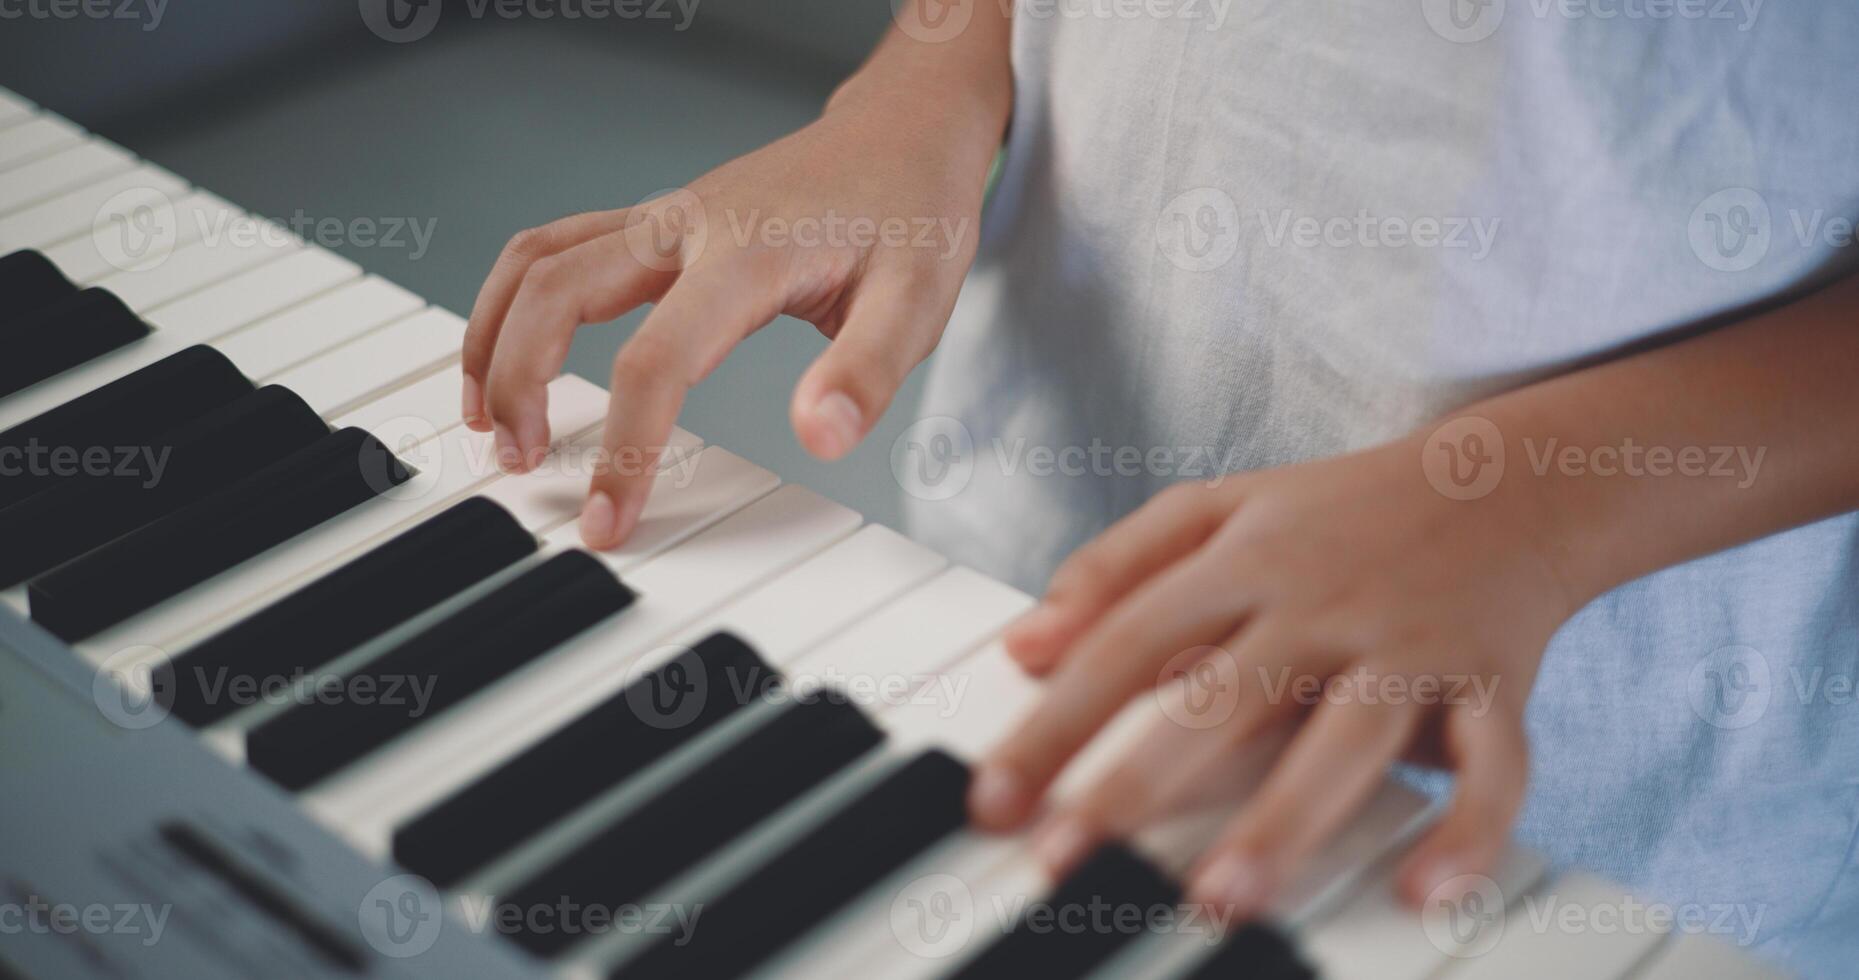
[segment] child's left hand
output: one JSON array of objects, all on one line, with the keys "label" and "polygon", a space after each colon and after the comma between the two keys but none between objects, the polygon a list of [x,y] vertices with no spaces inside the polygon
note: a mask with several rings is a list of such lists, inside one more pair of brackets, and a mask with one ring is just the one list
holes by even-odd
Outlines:
[{"label": "child's left hand", "polygon": [[1007,649],[1029,672],[1051,675],[1047,695],[1031,717],[981,765],[971,793],[971,809],[981,825],[1002,830],[1026,821],[1061,768],[1132,698],[1181,672],[1198,647],[1215,646],[1239,695],[1228,718],[1209,727],[1162,723],[1079,797],[1058,804],[1037,838],[1043,858],[1060,872],[1097,840],[1127,835],[1197,793],[1212,765],[1281,719],[1304,715],[1286,751],[1198,863],[1189,879],[1192,898],[1256,914],[1305,858],[1322,848],[1384,779],[1388,765],[1403,757],[1448,764],[1459,776],[1450,810],[1409,855],[1400,875],[1404,892],[1415,901],[1454,876],[1487,870],[1499,856],[1523,796],[1528,772],[1523,707],[1548,639],[1578,605],[1546,558],[1544,504],[1527,480],[1509,480],[1478,500],[1449,499],[1430,484],[1419,436],[1353,455],[1171,488],[1069,557],[1040,605],[1008,630]]}]

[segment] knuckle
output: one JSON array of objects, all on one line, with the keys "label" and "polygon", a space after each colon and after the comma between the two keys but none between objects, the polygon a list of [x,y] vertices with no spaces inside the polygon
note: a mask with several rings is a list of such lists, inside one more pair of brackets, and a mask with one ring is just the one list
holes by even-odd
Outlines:
[{"label": "knuckle", "polygon": [[671,342],[654,333],[640,332],[629,340],[616,357],[613,364],[613,380],[616,387],[632,389],[656,383],[675,367],[676,352]]},{"label": "knuckle", "polygon": [[549,254],[553,235],[547,226],[542,226],[523,229],[511,237],[504,248],[503,257],[508,261],[524,262],[541,258]]},{"label": "knuckle", "polygon": [[524,288],[540,290],[545,292],[553,290],[564,284],[564,280],[570,270],[569,264],[560,255],[549,255],[533,261],[524,277]]}]

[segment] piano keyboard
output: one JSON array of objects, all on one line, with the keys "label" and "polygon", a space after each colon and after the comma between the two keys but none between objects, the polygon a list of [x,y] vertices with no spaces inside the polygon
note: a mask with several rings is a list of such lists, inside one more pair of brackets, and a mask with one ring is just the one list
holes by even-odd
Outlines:
[{"label": "piano keyboard", "polygon": [[[385,875],[412,873],[433,884],[453,918],[481,908],[629,907],[702,910],[688,935],[622,928],[578,932],[525,925],[484,938],[520,951],[538,976],[974,977],[1015,975],[1479,980],[1483,978],[1755,978],[1775,975],[1720,941],[1664,929],[1542,929],[1526,911],[1542,901],[1607,911],[1638,900],[1588,874],[1555,875],[1519,848],[1467,900],[1417,915],[1394,899],[1391,863],[1435,814],[1423,799],[1393,781],[1279,899],[1270,922],[1229,928],[1041,928],[1028,910],[1177,909],[1180,876],[1220,814],[1188,814],[1129,843],[1105,846],[1064,882],[1045,882],[1021,837],[987,837],[964,828],[966,767],[1039,696],[994,638],[1032,600],[696,436],[678,431],[636,534],[617,552],[585,553],[574,529],[606,392],[570,375],[550,385],[551,458],[526,476],[499,473],[488,440],[458,420],[459,318],[3,90],[0,94],[0,463],[60,448],[147,452],[131,473],[29,471],[0,482],[0,616],[29,619],[115,683],[158,696],[154,713],[115,719],[126,727],[185,725],[240,778],[267,782]],[[1155,705],[1142,702],[1064,778],[1057,793],[1075,792]]]}]

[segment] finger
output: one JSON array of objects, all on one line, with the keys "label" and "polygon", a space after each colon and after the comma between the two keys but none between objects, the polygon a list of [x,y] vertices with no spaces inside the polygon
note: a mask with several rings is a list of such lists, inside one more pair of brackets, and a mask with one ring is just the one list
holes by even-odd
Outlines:
[{"label": "finger", "polygon": [[1016,730],[983,761],[970,796],[973,815],[981,826],[1005,830],[1021,823],[1061,768],[1135,693],[1155,685],[1172,658],[1198,655],[1201,648],[1232,633],[1249,607],[1241,584],[1204,553],[1179,562],[1142,585],[1091,629],[1054,673],[1041,700]]},{"label": "finger", "polygon": [[1447,813],[1405,859],[1400,876],[1404,895],[1417,905],[1442,885],[1460,875],[1481,873],[1497,865],[1528,787],[1528,743],[1516,714],[1459,704],[1448,711],[1445,723],[1447,748],[1458,777]]},{"label": "finger", "polygon": [[900,265],[891,271],[873,273],[861,282],[836,338],[800,378],[790,406],[791,423],[802,446],[819,459],[836,460],[851,452],[885,411],[908,375],[934,349],[952,312],[954,290]]},{"label": "finger", "polygon": [[608,549],[624,541],[636,524],[650,490],[656,462],[664,449],[688,389],[714,368],[736,342],[775,317],[782,306],[778,266],[765,258],[742,256],[697,264],[681,277],[615,358],[603,444],[609,464],[595,474],[581,521],[582,538],[590,548]]},{"label": "finger", "polygon": [[[1261,783],[1268,763],[1284,747],[1286,726],[1276,723],[1286,712],[1266,696],[1264,685],[1245,683],[1253,669],[1272,675],[1292,667],[1286,645],[1278,644],[1263,649],[1282,656],[1274,662],[1254,659],[1242,673],[1237,658],[1223,652],[1206,658],[1215,673],[1210,678],[1197,670],[1184,671],[1179,685],[1156,691],[1158,713],[1104,771],[1068,770],[1055,792],[1070,795],[1035,836],[1035,851],[1055,879],[1061,878],[1101,840],[1132,837],[1148,826],[1178,817],[1211,810],[1227,812]],[[1235,649],[1233,639],[1219,649]],[[1077,791],[1067,789],[1076,776]]]},{"label": "finger", "polygon": [[1208,903],[1245,918],[1261,912],[1272,893],[1311,854],[1338,832],[1380,786],[1390,765],[1409,741],[1422,713],[1417,705],[1367,698],[1359,683],[1340,675],[1332,680],[1331,695],[1309,716],[1258,791],[1201,860],[1191,880],[1194,901]]},{"label": "finger", "polygon": [[1231,500],[1194,484],[1179,484],[1163,491],[1069,556],[1053,576],[1041,604],[1009,626],[1003,638],[1010,654],[1030,672],[1044,675],[1083,631],[1096,623],[1106,610],[1136,587],[1205,543],[1231,512]]},{"label": "finger", "polygon": [[483,401],[483,387],[500,330],[526,273],[534,262],[625,227],[627,209],[578,214],[520,232],[507,243],[486,278],[473,305],[462,347],[463,393],[462,418],[473,430],[488,431],[490,426]]},{"label": "finger", "polygon": [[486,380],[485,399],[496,432],[499,460],[513,452],[522,462],[515,469],[521,472],[546,449],[549,437],[546,409],[546,385],[560,373],[575,332],[582,324],[608,321],[652,299],[666,288],[675,273],[650,268],[639,261],[627,229],[594,239],[532,263],[503,323]]}]

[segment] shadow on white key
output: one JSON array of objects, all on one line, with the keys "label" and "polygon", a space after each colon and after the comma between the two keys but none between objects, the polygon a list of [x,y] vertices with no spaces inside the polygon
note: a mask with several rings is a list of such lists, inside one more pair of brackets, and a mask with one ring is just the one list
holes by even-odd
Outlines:
[{"label": "shadow on white key", "polygon": [[[585,433],[558,449],[545,463],[517,479],[502,481],[487,489],[483,495],[502,506],[539,535],[546,535],[579,517],[594,475],[605,465],[606,454],[602,444],[602,431],[598,429]],[[688,492],[700,466],[711,466],[727,472],[715,474],[706,487],[730,480],[737,470],[766,474],[766,492],[779,482],[771,474],[717,448],[703,449],[701,441],[683,429],[674,427],[657,465],[653,493],[666,495],[670,502],[689,497],[694,503],[703,495]],[[640,543],[655,551],[650,536]],[[561,549],[551,546],[544,549],[546,553]]]}]

